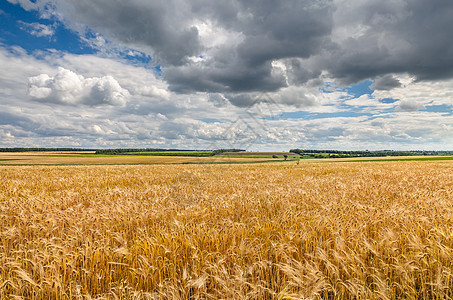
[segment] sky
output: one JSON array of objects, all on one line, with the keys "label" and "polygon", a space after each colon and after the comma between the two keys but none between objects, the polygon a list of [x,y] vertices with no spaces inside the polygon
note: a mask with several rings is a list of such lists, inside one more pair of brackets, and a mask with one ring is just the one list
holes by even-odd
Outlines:
[{"label": "sky", "polygon": [[290,149],[386,150],[453,150],[453,0],[227,0],[223,1],[201,0],[0,0],[0,147],[145,148],[213,149],[236,148],[254,151],[286,151]]}]

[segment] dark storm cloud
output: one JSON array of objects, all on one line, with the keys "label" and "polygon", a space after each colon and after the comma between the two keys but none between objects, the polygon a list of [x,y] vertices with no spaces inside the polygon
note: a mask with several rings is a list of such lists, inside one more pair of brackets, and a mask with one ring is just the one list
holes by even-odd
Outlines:
[{"label": "dark storm cloud", "polygon": [[325,38],[330,32],[332,28],[332,20],[331,18],[332,8],[327,1],[285,1],[281,2],[276,5],[275,1],[244,1],[242,9],[252,14],[251,18],[244,22],[240,22],[240,28],[234,28],[245,33],[246,37],[243,43],[238,46],[238,50],[239,56],[244,58],[248,62],[250,66],[259,65],[272,60],[283,58],[294,57],[307,58],[317,53],[323,44]]},{"label": "dark storm cloud", "polygon": [[288,71],[288,79],[290,84],[296,85],[300,85],[304,84],[313,79],[318,78],[321,74],[322,70],[318,68],[314,65],[310,66],[299,59],[294,58],[286,60],[286,67]]},{"label": "dark storm cloud", "polygon": [[377,90],[390,90],[401,86],[401,82],[397,79],[395,78],[391,75],[386,75],[384,76],[376,79],[376,80],[371,86],[372,89]]},{"label": "dark storm cloud", "polygon": [[[203,0],[188,1],[176,0],[146,1],[142,0],[124,1],[101,0],[97,1],[69,1],[59,0],[56,6],[75,28],[77,24],[83,24],[109,38],[131,46],[147,48],[152,52],[154,63],[164,64],[164,77],[169,83],[172,90],[179,92],[208,91],[213,92],[235,92],[242,91],[275,90],[287,85],[282,74],[273,74],[271,61],[290,57],[307,58],[319,52],[327,41],[332,28],[332,18],[333,6],[331,1],[296,0],[279,3],[272,1],[231,1],[223,2]],[[235,44],[228,40],[223,44],[212,46],[202,44],[196,24],[202,22],[208,22],[217,28],[242,35],[241,41]],[[210,56],[202,62],[193,62],[188,58],[206,55]]]},{"label": "dark storm cloud", "polygon": [[[153,63],[162,65],[163,77],[168,83],[171,90],[181,93],[206,92],[231,94],[262,91],[276,91],[284,87],[305,85],[324,74],[341,84],[348,85],[367,79],[379,78],[374,85],[375,89],[388,89],[399,86],[397,81],[392,79],[391,74],[408,73],[420,80],[433,80],[453,77],[453,40],[449,31],[453,26],[453,0],[290,0],[285,1],[257,0],[236,0],[222,1],[200,0],[135,0],[127,1],[113,0],[81,1],[52,0],[59,15],[72,28],[80,30],[86,26],[113,41],[144,51],[152,55]],[[286,66],[283,71],[274,67],[275,60]],[[239,98],[231,98],[233,103],[240,105]],[[204,24],[211,32],[206,33],[200,24]]]},{"label": "dark storm cloud", "polygon": [[369,0],[367,1],[351,1],[347,7],[338,7],[336,18],[336,28],[345,28],[349,34],[345,36],[329,54],[329,59],[324,62],[324,68],[330,72],[334,78],[341,80],[345,85],[369,78],[394,73],[409,73],[416,76],[420,80],[432,80],[453,77],[453,41],[448,33],[453,24],[453,2],[445,0],[426,1],[422,0],[401,1],[379,0]]},{"label": "dark storm cloud", "polygon": [[208,92],[234,92],[259,91],[272,91],[277,89],[286,85],[284,77],[272,74],[272,69],[270,62],[252,67],[248,67],[242,60],[237,61],[232,61],[227,64],[223,64],[213,61],[213,65],[209,63],[203,65],[197,64],[180,67],[169,67],[164,69],[164,77],[169,83],[172,90],[177,92],[186,93],[199,91]]},{"label": "dark storm cloud", "polygon": [[[184,66],[168,67],[164,69],[164,78],[168,80],[172,89],[181,92],[198,91],[221,92],[268,91],[276,90],[287,85],[283,74],[275,74],[271,63],[275,60],[290,58],[307,58],[320,52],[324,44],[329,44],[328,36],[332,28],[332,7],[330,1],[287,1],[276,5],[274,1],[243,1],[231,6],[237,9],[234,14],[229,10],[225,13],[214,4],[206,1],[206,6],[210,7],[209,12],[205,12],[207,18],[214,20],[216,24],[229,31],[240,32],[243,36],[243,40],[236,45],[225,44],[215,49],[206,49],[211,56],[202,62],[188,64]],[[312,78],[321,73],[315,71],[314,74],[300,76]]]},{"label": "dark storm cloud", "polygon": [[109,38],[131,46],[148,48],[152,48],[154,59],[159,63],[177,65],[184,64],[188,56],[198,55],[200,48],[197,29],[192,24],[192,16],[186,12],[190,9],[184,1],[168,0],[151,1],[141,0],[124,1],[118,0],[106,0],[92,1],[88,0],[70,1],[57,1],[57,8],[62,10],[66,18],[70,19],[73,24],[83,24]]},{"label": "dark storm cloud", "polygon": [[236,95],[226,95],[226,99],[227,99],[234,105],[240,107],[246,108],[251,106],[256,103],[257,103],[261,102],[259,98],[250,94],[240,94]]}]

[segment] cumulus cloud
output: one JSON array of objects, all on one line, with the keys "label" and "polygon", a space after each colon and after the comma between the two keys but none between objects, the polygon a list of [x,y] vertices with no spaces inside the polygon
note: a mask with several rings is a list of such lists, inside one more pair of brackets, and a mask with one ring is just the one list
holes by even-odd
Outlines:
[{"label": "cumulus cloud", "polygon": [[59,19],[86,39],[85,31],[95,32],[95,43],[97,48],[107,47],[106,40],[151,55],[153,64],[161,64],[163,77],[171,91],[188,94],[198,92],[223,93],[240,106],[246,105],[255,92],[273,92],[292,86],[322,85],[323,76],[327,74],[328,78],[343,85],[348,85],[368,79],[378,78],[372,87],[376,90],[387,90],[399,87],[399,82],[392,76],[406,72],[421,81],[453,78],[453,41],[445,33],[445,29],[452,26],[453,2],[446,0],[425,1],[421,0],[304,0],[279,2],[231,0],[222,2],[206,0],[185,1],[181,0],[165,0],[147,1],[143,0],[123,1],[101,0],[97,1],[43,0],[32,2],[25,0],[8,0],[13,3],[18,3],[27,9],[36,9],[42,13],[52,8]]},{"label": "cumulus cloud", "polygon": [[[383,89],[375,90],[372,95],[377,99],[392,99],[399,100],[404,103],[403,107],[418,107],[419,110],[423,106],[428,107],[432,105],[447,105],[452,106],[453,88],[453,79],[446,80],[426,81],[421,81],[408,74],[400,74],[393,77],[400,82],[400,86],[385,90]],[[416,105],[413,103],[419,103]]]},{"label": "cumulus cloud", "polygon": [[[453,1],[445,0],[426,1],[422,0],[316,0],[283,1],[277,5],[273,2],[233,0],[221,2],[206,0],[185,1],[181,0],[165,0],[147,1],[143,0],[123,1],[101,0],[97,1],[43,0],[33,2],[26,0],[8,0],[13,3],[20,3],[24,8],[44,11],[52,7],[60,19],[69,27],[83,34],[84,29],[89,28],[107,39],[152,55],[153,63],[162,65],[164,77],[173,91],[184,93],[194,92],[235,93],[266,90],[275,91],[288,85],[299,85],[320,77],[323,72],[327,72],[331,78],[343,84],[349,84],[381,76],[381,82],[376,83],[375,88],[387,88],[398,85],[389,76],[396,73],[408,73],[416,76],[419,81],[453,77],[453,41],[443,32],[452,26]],[[287,66],[284,72],[275,72],[275,61],[283,61]]]},{"label": "cumulus cloud", "polygon": [[170,93],[165,89],[154,86],[149,86],[143,85],[145,86],[140,86],[135,89],[135,92],[143,96],[150,97],[155,97],[168,100],[170,97]]},{"label": "cumulus cloud", "polygon": [[[239,116],[252,125],[253,116],[265,119],[259,110],[271,102],[287,113],[284,120],[277,118],[268,121],[269,126],[260,132],[255,143],[269,143],[269,150],[278,145],[285,145],[282,149],[293,147],[350,148],[388,148],[401,145],[428,145],[452,147],[452,113],[435,113],[453,102],[453,41],[444,30],[452,26],[453,2],[445,0],[291,0],[278,2],[249,0],[212,1],[208,0],[133,0],[129,1],[7,0],[30,10],[37,10],[41,17],[52,16],[51,21],[71,29],[97,53],[90,55],[79,55],[42,50],[38,60],[22,48],[17,51],[5,50],[0,44],[0,63],[9,72],[0,74],[0,128],[2,136],[12,136],[28,145],[45,141],[49,145],[69,145],[73,142],[92,147],[134,147],[155,145],[200,148],[225,138],[229,144],[247,136],[247,126],[234,126],[225,134]],[[372,94],[359,97],[348,93],[343,87],[366,79],[375,80]],[[127,50],[130,56],[152,57],[150,68],[130,61],[130,57],[108,54]],[[246,120],[250,106],[254,104],[256,114]],[[161,65],[162,74],[153,72],[154,65]],[[44,34],[45,30],[36,30],[36,34]],[[78,110],[74,106],[90,106]],[[55,66],[65,67],[56,71]]]},{"label": "cumulus cloud", "polygon": [[122,88],[118,82],[111,76],[96,77],[86,78],[71,71],[64,68],[60,67],[56,75],[52,77],[47,74],[42,74],[29,78],[29,95],[33,98],[42,102],[48,102],[69,105],[75,105],[82,104],[91,106],[108,105],[120,106],[125,104],[130,95],[128,90]]},{"label": "cumulus cloud", "polygon": [[[170,0],[147,1],[137,0],[127,2],[103,0],[99,1],[68,1],[64,0],[48,1],[43,0],[35,3],[35,8],[42,11],[46,3],[51,3],[57,12],[58,17],[69,27],[83,35],[86,28],[102,34],[97,40],[107,39],[152,55],[153,63],[162,65],[164,77],[173,91],[182,92],[226,92],[233,93],[249,91],[276,90],[287,85],[284,75],[274,71],[272,61],[294,57],[307,58],[321,51],[324,44],[328,42],[328,36],[331,30],[333,6],[329,1],[293,1],[277,6],[269,2],[236,0],[224,3],[201,0],[194,1]],[[28,1],[9,0],[21,4],[28,9],[34,5]],[[313,71],[314,76],[320,72]]]},{"label": "cumulus cloud", "polygon": [[[205,59],[195,62],[190,62],[182,66],[168,66],[163,69],[164,78],[169,82],[171,89],[180,92],[201,91],[234,93],[260,91],[275,91],[288,85],[287,77],[284,70],[277,68],[274,62],[280,60],[296,57],[307,58],[320,52],[324,44],[328,42],[328,36],[331,30],[332,12],[329,2],[295,1],[277,5],[255,1],[234,1],[232,5],[214,3],[210,2],[203,2],[203,9],[199,12],[202,17],[208,19],[213,25],[213,31],[217,31],[225,39],[224,43],[213,47],[203,44],[204,48],[202,54]],[[311,75],[305,76],[312,78],[320,74],[314,70]]]}]

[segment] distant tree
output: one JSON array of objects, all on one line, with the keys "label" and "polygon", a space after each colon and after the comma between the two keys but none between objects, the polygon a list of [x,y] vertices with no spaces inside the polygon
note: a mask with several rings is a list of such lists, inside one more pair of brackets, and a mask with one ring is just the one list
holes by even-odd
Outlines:
[{"label": "distant tree", "polygon": [[213,150],[211,153],[212,157],[213,156],[223,153],[232,152],[242,152],[246,150],[240,149],[216,149],[218,150]]}]

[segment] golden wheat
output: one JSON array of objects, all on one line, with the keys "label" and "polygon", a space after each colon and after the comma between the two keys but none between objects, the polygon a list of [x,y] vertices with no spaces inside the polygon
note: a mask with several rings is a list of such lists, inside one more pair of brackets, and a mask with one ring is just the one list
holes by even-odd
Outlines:
[{"label": "golden wheat", "polygon": [[270,158],[252,158],[230,157],[221,157],[217,156],[203,157],[177,156],[145,156],[133,155],[111,156],[104,156],[102,155],[94,156],[92,152],[85,151],[83,152],[69,153],[47,152],[25,152],[21,153],[15,152],[7,153],[0,153],[0,165],[88,165],[133,165],[172,164],[181,164],[185,163],[189,164],[210,163],[227,163],[238,162],[236,163],[251,162],[268,161]]},{"label": "golden wheat", "polygon": [[0,298],[47,299],[336,299],[443,299],[453,297],[453,162],[389,162],[228,165],[118,166],[0,166]]}]

